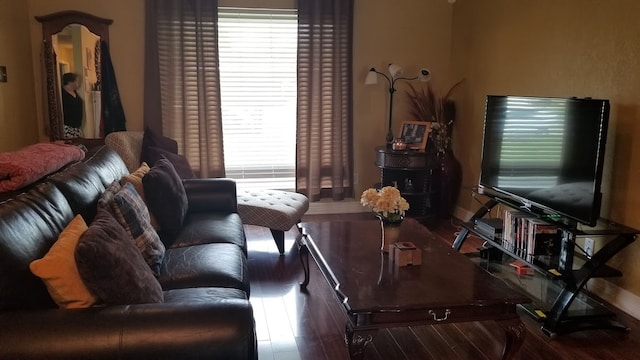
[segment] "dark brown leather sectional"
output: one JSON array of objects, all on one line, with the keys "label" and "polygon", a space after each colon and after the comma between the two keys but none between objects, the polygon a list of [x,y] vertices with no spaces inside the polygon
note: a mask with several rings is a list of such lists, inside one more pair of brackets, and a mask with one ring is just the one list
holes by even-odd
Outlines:
[{"label": "dark brown leather sectional", "polygon": [[66,310],[57,308],[42,281],[30,272],[28,263],[45,255],[60,233],[76,214],[82,214],[88,224],[95,215],[97,201],[107,186],[128,173],[125,164],[115,152],[107,147],[100,147],[84,160],[48,177],[25,192],[0,203],[0,358],[23,359],[93,359],[102,358],[135,359],[180,359],[199,358],[232,359],[257,359],[255,325],[249,295],[246,240],[241,220],[237,213],[235,182],[228,179],[203,179],[183,180],[189,202],[187,216],[175,242],[166,251],[159,280],[164,292],[164,303],[109,306],[96,306],[85,309]]}]

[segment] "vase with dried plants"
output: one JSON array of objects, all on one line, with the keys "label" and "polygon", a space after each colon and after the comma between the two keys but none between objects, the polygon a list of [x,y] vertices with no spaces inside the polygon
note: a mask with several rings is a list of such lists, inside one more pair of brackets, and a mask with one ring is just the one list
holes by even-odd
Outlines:
[{"label": "vase with dried plants", "polygon": [[462,179],[461,166],[455,157],[451,149],[451,137],[456,113],[455,103],[450,97],[456,88],[463,83],[464,79],[454,84],[441,98],[437,96],[430,84],[423,85],[419,87],[409,84],[409,89],[406,93],[409,103],[409,113],[415,120],[431,122],[431,128],[427,148],[434,149],[437,157],[437,171],[436,188],[438,212],[444,217],[451,216],[456,203]]},{"label": "vase with dried plants", "polygon": [[450,150],[451,144],[451,135],[453,123],[455,119],[455,104],[450,97],[455,89],[465,80],[463,79],[454,84],[443,97],[438,97],[435,93],[430,83],[415,86],[409,83],[406,93],[409,104],[409,115],[419,121],[431,122],[431,129],[429,137],[438,154],[441,155]]}]

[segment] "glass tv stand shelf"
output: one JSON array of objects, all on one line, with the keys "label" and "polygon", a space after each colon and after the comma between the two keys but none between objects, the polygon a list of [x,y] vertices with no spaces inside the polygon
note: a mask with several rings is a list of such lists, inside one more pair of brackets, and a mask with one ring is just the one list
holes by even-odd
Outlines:
[{"label": "glass tv stand shelf", "polygon": [[[544,220],[558,227],[560,243],[557,266],[550,267],[540,263],[528,261],[522,256],[517,255],[503,246],[501,235],[491,238],[476,229],[476,222],[481,221],[497,204],[504,204],[512,208],[518,208],[517,204],[510,203],[508,199],[493,196],[463,226],[452,245],[454,249],[459,250],[470,232],[484,240],[494,255],[476,261],[488,271],[521,289],[532,298],[533,302],[522,307],[530,314],[543,323],[541,329],[546,335],[551,336],[582,330],[607,328],[625,330],[629,329],[616,321],[613,313],[603,304],[588,296],[584,289],[589,279],[597,277],[616,277],[623,276],[621,272],[606,265],[607,261],[635,240],[639,231],[601,219],[595,227],[581,228],[544,218]],[[518,275],[511,264],[515,261],[519,261],[534,269],[534,275]],[[586,253],[583,246],[585,238],[595,239],[597,245],[591,255]]]}]

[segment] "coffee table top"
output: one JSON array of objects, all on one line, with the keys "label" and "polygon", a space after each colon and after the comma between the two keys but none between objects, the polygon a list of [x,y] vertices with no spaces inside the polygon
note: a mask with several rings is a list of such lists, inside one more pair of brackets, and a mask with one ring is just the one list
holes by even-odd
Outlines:
[{"label": "coffee table top", "polygon": [[402,223],[399,241],[412,241],[422,252],[422,265],[397,267],[389,255],[380,251],[381,233],[379,220],[373,220],[325,222],[307,222],[303,224],[307,237],[306,241],[310,252],[350,315],[375,312],[399,312],[442,307],[475,309],[497,307],[516,304],[529,302],[529,299],[503,281],[494,277],[442,241],[414,219],[408,218]]}]

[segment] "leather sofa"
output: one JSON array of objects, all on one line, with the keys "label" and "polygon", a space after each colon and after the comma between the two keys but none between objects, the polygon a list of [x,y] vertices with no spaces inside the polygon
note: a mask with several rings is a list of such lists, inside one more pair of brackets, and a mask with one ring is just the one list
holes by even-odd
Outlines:
[{"label": "leather sofa", "polygon": [[235,183],[229,179],[196,179],[183,181],[188,200],[188,212],[182,229],[173,245],[166,249],[159,279],[163,292],[164,303],[97,306],[81,309],[58,309],[42,281],[29,271],[30,262],[45,255],[60,233],[76,214],[82,214],[88,224],[95,215],[97,201],[108,185],[130,172],[122,160],[111,148],[102,145],[83,160],[47,177],[24,192],[0,203],[0,358],[21,359],[90,359],[99,358],[142,359],[146,358],[165,359],[213,358],[218,359],[257,359],[257,347],[253,314],[249,298],[246,239],[237,208]]}]

